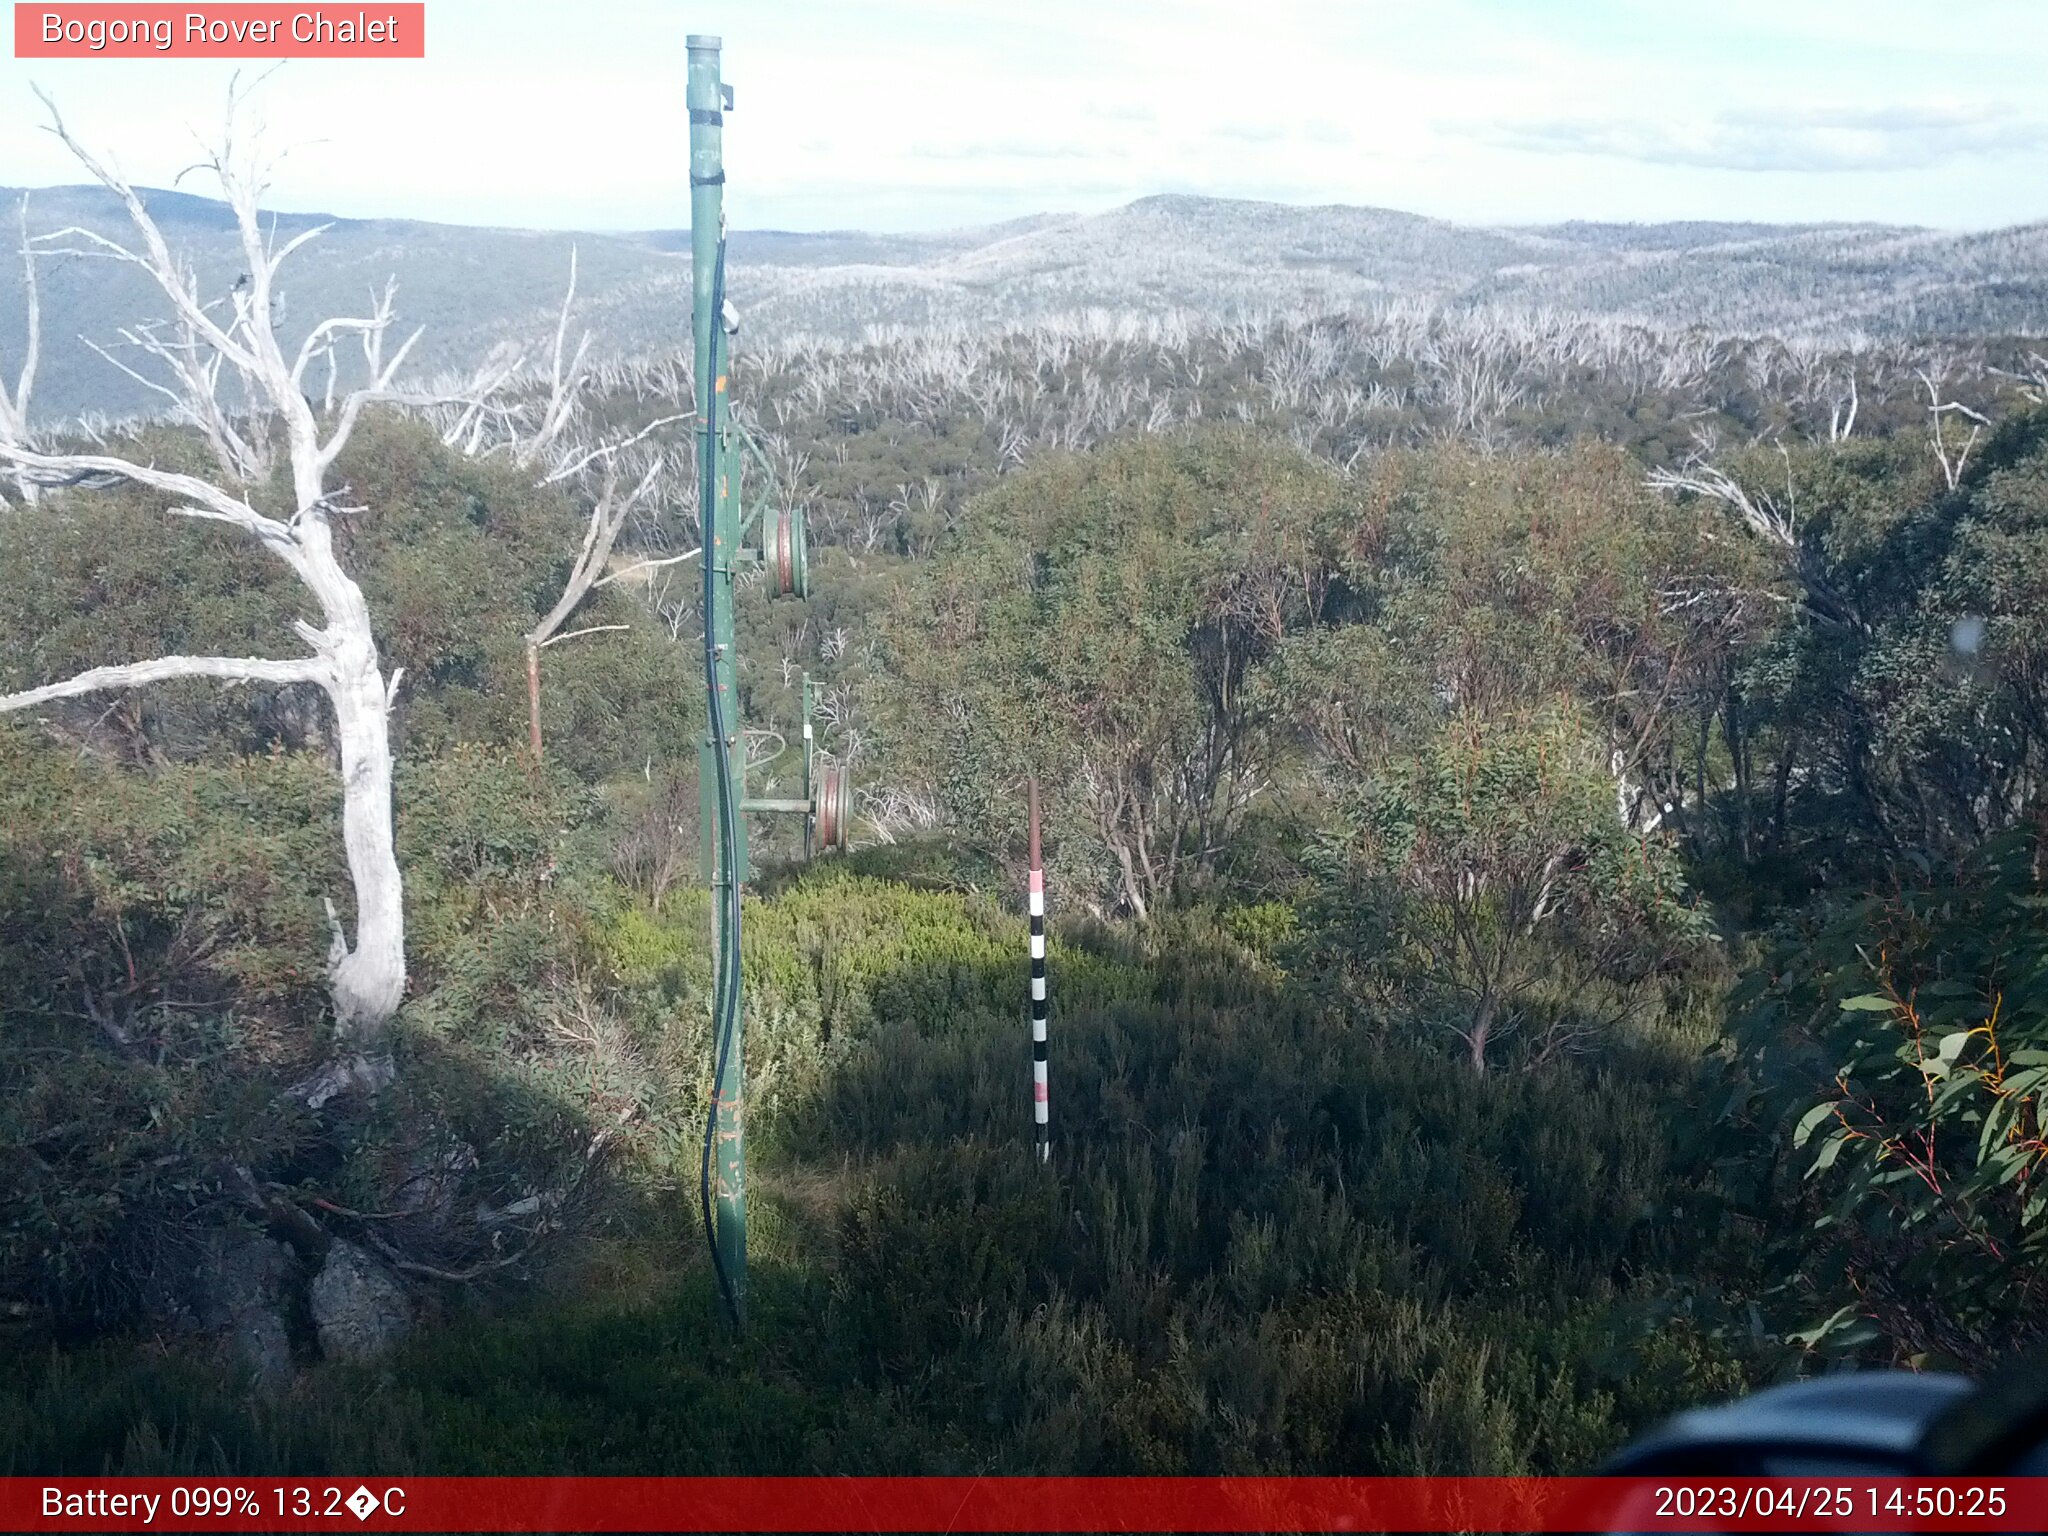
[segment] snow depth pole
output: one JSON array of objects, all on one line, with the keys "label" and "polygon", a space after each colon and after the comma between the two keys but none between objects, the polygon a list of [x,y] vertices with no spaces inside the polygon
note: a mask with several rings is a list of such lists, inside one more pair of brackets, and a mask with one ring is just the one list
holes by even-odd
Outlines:
[{"label": "snow depth pole", "polygon": [[1029,865],[1028,892],[1030,967],[1030,1007],[1033,1067],[1033,1108],[1037,1160],[1049,1162],[1049,1120],[1047,992],[1044,879],[1042,866],[1039,800],[1036,779],[1028,779]]},{"label": "snow depth pole", "polygon": [[746,1279],[744,1179],[744,1069],[740,998],[741,883],[745,873],[744,748],[740,724],[733,614],[733,580],[740,533],[736,518],[738,462],[726,462],[732,442],[728,406],[722,141],[723,113],[732,98],[720,78],[720,38],[693,34],[687,40],[693,290],[694,389],[697,418],[708,730],[700,744],[700,798],[708,834],[707,862],[714,907],[713,1106],[707,1118],[701,1196],[719,1286],[736,1325],[744,1323]]}]

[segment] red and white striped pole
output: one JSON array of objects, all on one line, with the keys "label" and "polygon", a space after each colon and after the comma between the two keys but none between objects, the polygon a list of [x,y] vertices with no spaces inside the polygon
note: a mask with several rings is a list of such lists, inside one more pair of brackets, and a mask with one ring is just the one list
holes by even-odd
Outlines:
[{"label": "red and white striped pole", "polygon": [[1030,1011],[1032,1034],[1033,1103],[1037,1160],[1049,1162],[1048,1038],[1044,876],[1042,867],[1038,789],[1034,776],[1028,780],[1029,825],[1029,885]]}]

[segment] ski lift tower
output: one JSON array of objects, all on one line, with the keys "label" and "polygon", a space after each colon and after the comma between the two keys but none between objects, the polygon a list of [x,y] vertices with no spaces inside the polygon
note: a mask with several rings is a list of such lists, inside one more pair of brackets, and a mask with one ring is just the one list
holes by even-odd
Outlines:
[{"label": "ski lift tower", "polygon": [[[707,722],[699,753],[703,875],[713,892],[713,1096],[705,1127],[700,1190],[703,1218],[722,1295],[736,1325],[744,1323],[746,1286],[744,1171],[744,1055],[740,952],[741,888],[749,876],[747,813],[802,816],[805,854],[846,846],[851,813],[850,781],[843,765],[825,762],[815,746],[812,681],[803,678],[802,794],[798,799],[748,798],[733,609],[737,574],[759,568],[771,595],[804,598],[808,590],[806,527],[802,511],[779,496],[768,460],[731,411],[730,354],[739,319],[728,299],[722,132],[734,95],[720,77],[720,38],[693,34],[687,40],[693,294],[694,383],[702,547],[704,644]],[[763,488],[750,509],[742,486],[749,464],[759,473]]]}]

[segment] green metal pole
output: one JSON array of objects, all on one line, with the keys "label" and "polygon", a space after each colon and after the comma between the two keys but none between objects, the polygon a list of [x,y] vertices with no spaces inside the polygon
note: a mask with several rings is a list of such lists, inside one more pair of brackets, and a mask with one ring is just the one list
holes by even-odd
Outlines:
[{"label": "green metal pole", "polygon": [[[743,1322],[745,1297],[744,1070],[737,913],[739,888],[746,875],[743,816],[738,805],[744,785],[733,617],[733,573],[739,542],[736,444],[730,424],[725,328],[719,292],[724,231],[722,130],[727,94],[720,79],[720,39],[692,34],[687,40],[695,374],[700,453],[711,453],[717,473],[700,506],[706,579],[707,688],[713,703],[700,756],[710,855],[706,862],[714,899],[715,1051],[714,1168],[715,1253],[738,1322]],[[717,755],[722,751],[730,771],[720,780]],[[715,829],[731,828],[730,841]]]}]

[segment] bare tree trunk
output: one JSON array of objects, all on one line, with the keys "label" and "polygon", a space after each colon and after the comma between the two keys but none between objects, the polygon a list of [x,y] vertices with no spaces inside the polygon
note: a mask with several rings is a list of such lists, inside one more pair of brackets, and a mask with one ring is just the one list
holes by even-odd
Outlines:
[{"label": "bare tree trunk", "polygon": [[1735,796],[1735,835],[1740,856],[1746,865],[1752,859],[1752,787],[1749,772],[1749,760],[1739,697],[1731,683],[1723,706],[1724,737],[1731,759]]},{"label": "bare tree trunk", "polygon": [[[40,310],[34,248],[28,229],[29,193],[22,193],[19,210],[21,251],[24,282],[25,345],[21,368],[13,391],[0,380],[0,441],[26,446],[30,439],[28,420],[30,397],[37,366],[40,340]],[[38,498],[38,486],[22,476],[16,480],[25,504],[34,505]]]},{"label": "bare tree trunk", "polygon": [[1128,845],[1119,840],[1113,846],[1121,868],[1126,900],[1132,912],[1141,923],[1149,918],[1149,906]]},{"label": "bare tree trunk", "polygon": [[331,985],[340,1039],[359,1050],[374,1045],[385,1021],[396,1012],[403,995],[406,976],[401,878],[393,841],[392,764],[388,727],[390,694],[380,673],[375,645],[366,631],[341,647],[336,656],[337,676],[328,691],[336,715],[343,787],[343,836],[357,904],[355,945],[350,950],[338,930],[330,953]]},{"label": "bare tree trunk", "polygon": [[1789,785],[1798,752],[1799,740],[1795,732],[1788,736],[1774,776],[1772,824],[1772,845],[1774,850],[1781,851],[1786,841]]},{"label": "bare tree trunk", "polygon": [[540,710],[540,676],[539,661],[540,641],[530,637],[526,641],[526,663],[530,748],[534,762],[538,765],[543,759],[543,743]]},{"label": "bare tree trunk", "polygon": [[1487,1051],[1498,1006],[1497,994],[1490,989],[1482,994],[1466,1038],[1469,1050],[1469,1059],[1475,1073],[1485,1075],[1488,1066]]}]

